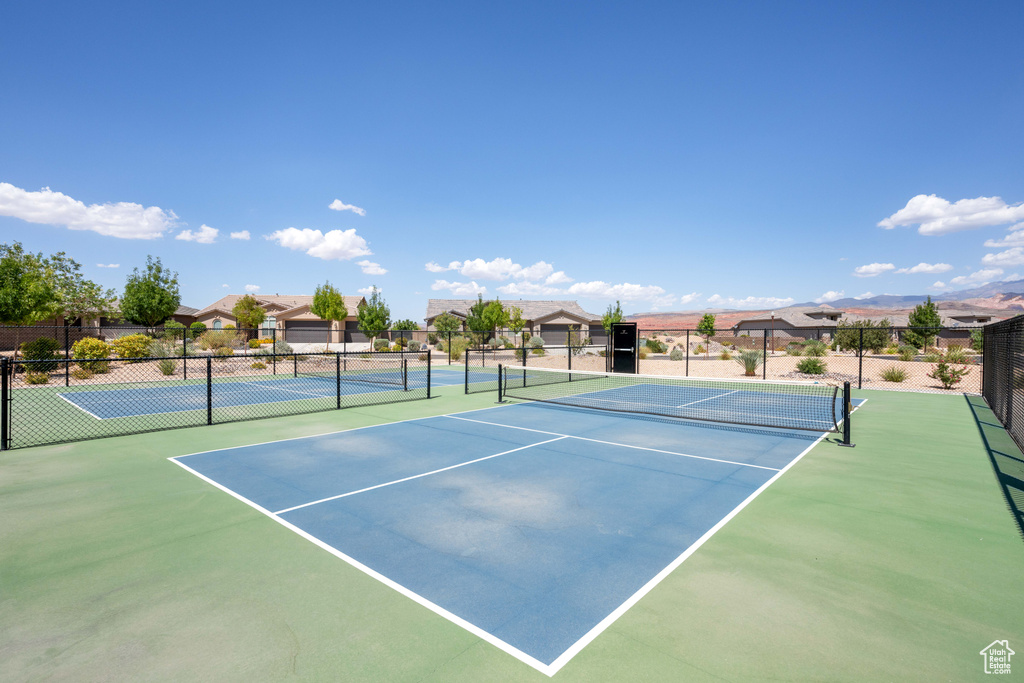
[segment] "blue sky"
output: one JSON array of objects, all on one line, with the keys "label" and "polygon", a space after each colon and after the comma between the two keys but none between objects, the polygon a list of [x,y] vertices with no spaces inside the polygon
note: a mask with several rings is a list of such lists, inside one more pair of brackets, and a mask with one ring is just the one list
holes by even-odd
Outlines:
[{"label": "blue sky", "polygon": [[0,52],[0,242],[20,241],[34,251],[67,251],[95,281],[120,290],[127,275],[151,253],[180,274],[183,304],[201,308],[227,293],[302,294],[328,279],[349,296],[377,284],[396,316],[421,320],[429,297],[573,298],[597,314],[618,298],[627,312],[715,307],[766,308],[845,295],[938,293],[1024,274],[1024,52],[1020,46],[1024,2],[972,3],[603,3],[595,2],[419,3],[131,3],[19,2],[6,5]]}]

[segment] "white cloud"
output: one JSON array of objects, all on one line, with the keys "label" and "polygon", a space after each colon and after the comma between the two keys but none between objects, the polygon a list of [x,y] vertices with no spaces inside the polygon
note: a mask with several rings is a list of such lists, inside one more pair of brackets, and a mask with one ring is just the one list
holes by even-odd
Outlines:
[{"label": "white cloud", "polygon": [[112,264],[97,264],[97,267],[102,268],[119,268],[120,264],[116,264],[110,263]]},{"label": "white cloud", "polygon": [[425,266],[426,270],[433,273],[438,273],[448,271],[455,271],[466,278],[501,281],[515,279],[531,281],[552,280],[546,284],[555,284],[571,282],[572,278],[565,275],[564,271],[555,272],[552,264],[540,261],[526,267],[514,262],[509,258],[498,257],[487,262],[480,258],[463,261],[451,261],[446,267],[434,262],[428,262]]},{"label": "white cloud", "polygon": [[54,192],[47,187],[38,192],[27,191],[7,183],[0,183],[0,215],[15,217],[30,223],[60,225],[73,230],[90,230],[106,236],[127,239],[154,239],[162,237],[164,232],[175,227],[177,216],[171,211],[165,211],[158,207],[144,207],[139,204],[124,202],[87,205],[59,192]]},{"label": "white cloud", "polygon": [[251,236],[249,230],[244,230],[236,232],[230,232],[230,239],[245,240],[250,240]]},{"label": "white cloud", "polygon": [[859,277],[873,277],[888,271],[895,269],[894,264],[888,263],[874,263],[856,267],[853,273],[854,276]]},{"label": "white cloud", "polygon": [[566,290],[568,294],[593,298],[622,300],[627,301],[664,299],[666,292],[662,287],[653,285],[641,285],[628,283],[612,284],[600,281],[574,283]]},{"label": "white cloud", "polygon": [[852,297],[855,299],[859,300],[871,298],[874,296],[873,292],[868,291],[858,296]]},{"label": "white cloud", "polygon": [[369,297],[373,293],[374,287],[370,286],[371,287],[366,287],[357,289],[357,292],[365,297]]},{"label": "white cloud", "polygon": [[353,205],[346,204],[339,199],[335,199],[331,203],[328,208],[338,211],[351,211],[361,216],[365,216],[366,212],[364,209]]},{"label": "white cloud", "polygon": [[987,254],[982,257],[981,261],[983,265],[992,266],[1012,266],[1024,264],[1024,247],[1014,247],[1004,251],[993,254]]},{"label": "white cloud", "polygon": [[900,226],[919,224],[918,233],[925,235],[939,235],[964,230],[1010,223],[1024,219],[1024,204],[1008,205],[999,197],[980,197],[973,199],[963,199],[953,203],[935,195],[922,195],[911,198],[905,207],[877,224],[880,228],[891,229]]},{"label": "white cloud", "polygon": [[969,275],[955,277],[950,280],[949,285],[953,287],[975,285],[980,285],[997,280],[1004,272],[1001,268],[993,268],[989,269],[983,269]]},{"label": "white cloud", "polygon": [[228,284],[222,284],[222,288],[230,288],[230,285]]},{"label": "white cloud", "polygon": [[725,297],[715,294],[708,298],[707,302],[717,306],[732,308],[759,308],[782,307],[788,306],[794,304],[796,300],[790,297],[785,298],[773,297],[759,297],[749,296],[742,299],[738,299],[731,297]]},{"label": "white cloud", "polygon": [[831,290],[826,292],[819,297],[813,300],[816,303],[823,303],[828,301],[832,301],[843,298],[845,294],[844,290],[836,291]]},{"label": "white cloud", "polygon": [[1019,246],[1024,246],[1024,223],[1018,223],[1007,228],[1008,233],[1004,238],[997,240],[988,239],[984,243],[985,247],[997,248]]},{"label": "white cloud", "polygon": [[921,274],[919,273],[936,274],[946,272],[953,269],[952,265],[944,263],[930,264],[922,262],[913,267],[896,269],[895,273],[900,274]]},{"label": "white cloud", "polygon": [[262,287],[258,285],[248,284],[245,287],[245,291],[249,293],[254,293],[258,292]]},{"label": "white cloud", "polygon": [[936,281],[930,288],[934,290],[938,290],[940,291],[950,289],[944,282],[940,281]]},{"label": "white cloud", "polygon": [[182,231],[174,238],[178,240],[191,241],[203,244],[210,244],[214,242],[219,232],[218,230],[204,224],[200,228],[200,229],[194,232],[188,229]]},{"label": "white cloud", "polygon": [[702,294],[697,292],[694,292],[678,297],[678,303],[681,305],[689,304],[697,300]]},{"label": "white cloud", "polygon": [[380,266],[379,264],[368,260],[364,260],[356,263],[361,267],[362,273],[370,275],[382,275],[387,273],[388,271]]},{"label": "white cloud", "polygon": [[565,295],[565,290],[543,284],[530,282],[511,282],[496,289],[503,294],[511,296],[518,296]]},{"label": "white cloud", "polygon": [[444,272],[451,269],[448,267],[442,266],[434,262],[429,262],[424,266],[428,272],[437,273]]},{"label": "white cloud", "polygon": [[573,282],[575,278],[568,277],[564,271],[557,271],[548,276],[545,280],[545,284],[550,285],[561,284],[565,284]]},{"label": "white cloud", "polygon": [[471,297],[480,294],[486,294],[487,288],[479,285],[475,282],[464,283],[460,282],[451,282],[444,280],[437,280],[430,286],[433,291],[448,290],[454,295],[459,296]]},{"label": "white cloud", "polygon": [[325,234],[318,230],[289,228],[266,235],[266,239],[277,242],[280,246],[295,250],[300,250],[312,256],[326,260],[349,260],[353,258],[372,254],[363,238],[357,235],[355,229],[330,231]]}]

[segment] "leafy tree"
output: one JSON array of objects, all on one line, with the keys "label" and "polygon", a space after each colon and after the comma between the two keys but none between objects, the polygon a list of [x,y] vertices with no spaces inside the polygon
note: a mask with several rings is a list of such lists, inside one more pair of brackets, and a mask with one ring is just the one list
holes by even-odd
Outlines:
[{"label": "leafy tree", "polygon": [[473,334],[474,340],[477,345],[482,344],[486,337],[486,333],[490,328],[488,322],[484,316],[489,302],[485,302],[478,293],[478,301],[471,306],[468,312],[466,320],[466,325]]},{"label": "leafy tree", "polygon": [[503,329],[508,325],[510,317],[508,312],[498,298],[493,301],[489,302],[483,312],[483,321],[492,335],[498,330]]},{"label": "leafy tree", "polygon": [[435,318],[433,324],[438,333],[447,333],[454,332],[460,329],[461,323],[457,317],[448,312],[444,312]]},{"label": "leafy tree", "polygon": [[909,328],[918,328],[907,330],[903,336],[904,342],[919,348],[925,348],[931,344],[937,333],[936,329],[942,326],[941,317],[936,306],[928,295],[926,303],[917,305],[908,317]]},{"label": "leafy tree", "polygon": [[582,354],[586,347],[590,342],[590,337],[584,338],[581,333],[579,328],[571,325],[569,325],[567,339],[570,355],[575,356]]},{"label": "leafy tree", "polygon": [[513,337],[517,336],[525,326],[526,321],[523,318],[523,311],[518,307],[513,307],[508,310],[508,319],[507,326],[513,333]]},{"label": "leafy tree", "polygon": [[410,319],[403,319],[393,323],[391,326],[393,330],[402,331],[414,331],[420,329],[419,325]]},{"label": "leafy tree", "polygon": [[380,333],[388,329],[390,324],[390,311],[378,289],[374,285],[368,300],[360,304],[358,308],[358,323],[361,330],[370,337],[372,343]]},{"label": "leafy tree", "polygon": [[[349,315],[342,293],[334,287],[328,281],[321,285],[317,286],[315,291],[310,309],[312,313],[320,318],[329,322],[329,328],[332,322],[344,320]],[[329,330],[327,348],[329,349],[331,331]]]},{"label": "leafy tree", "polygon": [[709,355],[710,339],[716,332],[715,328],[716,318],[714,314],[705,313],[697,325],[697,333],[705,339],[705,347],[706,359]]},{"label": "leafy tree", "polygon": [[244,334],[246,340],[252,336],[253,332],[264,320],[266,316],[266,312],[260,305],[255,297],[247,294],[238,299],[232,309],[232,314],[235,318],[239,328],[245,330]]},{"label": "leafy tree", "polygon": [[[25,251],[20,243],[16,242],[12,245],[0,244],[0,323],[7,325],[30,325],[55,315],[56,297],[52,281],[48,275],[42,254],[33,254]],[[17,358],[19,330],[15,331],[15,358]]]},{"label": "leafy tree", "polygon": [[602,317],[602,324],[607,333],[611,335],[612,324],[622,322],[623,314],[621,307],[620,302],[616,301],[614,309],[610,303],[607,310]]},{"label": "leafy tree", "polygon": [[[853,351],[859,356],[868,351],[880,354],[889,342],[891,324],[888,319],[882,319],[876,323],[869,320],[860,320],[852,322],[840,321],[835,333],[835,342],[838,347]],[[861,335],[863,335],[863,346],[861,346]]]},{"label": "leafy tree", "polygon": [[171,316],[180,304],[180,297],[177,273],[164,268],[160,259],[147,256],[146,272],[141,274],[137,267],[127,279],[121,301],[121,314],[128,322],[153,328]]},{"label": "leafy tree", "polygon": [[982,328],[977,328],[970,331],[970,345],[973,350],[980,353],[984,351],[984,332]]},{"label": "leafy tree", "polygon": [[81,272],[81,265],[61,251],[44,260],[44,264],[49,272],[55,293],[55,314],[64,317],[66,324],[87,316],[115,318],[119,316],[116,294],[114,289],[103,289],[100,285],[85,278]]}]

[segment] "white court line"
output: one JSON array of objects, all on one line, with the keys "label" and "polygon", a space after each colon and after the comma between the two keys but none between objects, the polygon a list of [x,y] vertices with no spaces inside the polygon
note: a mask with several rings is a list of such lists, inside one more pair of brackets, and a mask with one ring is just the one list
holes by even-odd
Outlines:
[{"label": "white court line", "polygon": [[632,445],[572,435],[568,435],[516,426],[488,422],[450,415],[444,417],[487,425],[560,436],[562,437],[619,447],[640,450],[714,462],[731,465],[761,469],[778,472],[779,469],[747,463],[743,463],[708,457]]},{"label": "white court line", "polygon": [[705,401],[711,400],[723,397],[735,393],[737,393],[742,390],[737,389],[737,390],[730,391],[725,393],[714,396],[708,397],[687,403],[676,406],[677,408],[681,408]]},{"label": "white court line", "polygon": [[519,447],[499,453],[423,473],[341,494],[306,503],[277,511],[273,514],[278,515],[299,509],[338,499],[396,484],[424,477],[498,457],[537,446],[543,445],[569,437],[561,436],[557,438]]},{"label": "white court line", "polygon": [[[57,395],[62,399],[81,411],[98,420],[102,420],[104,419],[87,410],[73,401],[69,399],[62,393],[57,392]],[[85,393],[83,392],[70,392],[73,393]]]},{"label": "white court line", "polygon": [[[236,381],[233,383],[237,384],[256,387],[268,391],[282,391],[294,393],[310,397],[321,398],[330,398],[335,396],[335,393],[327,394],[319,394],[289,389],[282,387],[271,386],[264,384],[258,384],[254,382]],[[234,392],[240,394],[247,395],[249,392]]]}]

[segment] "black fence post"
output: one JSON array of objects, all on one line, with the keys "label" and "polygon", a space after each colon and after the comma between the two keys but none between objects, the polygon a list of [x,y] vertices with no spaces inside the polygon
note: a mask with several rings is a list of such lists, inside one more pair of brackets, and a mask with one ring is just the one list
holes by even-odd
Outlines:
[{"label": "black fence post", "polygon": [[468,346],[464,352],[465,355],[464,360],[465,365],[464,376],[464,393],[469,394],[469,357],[472,352],[472,348]]},{"label": "black fence post", "polygon": [[858,376],[858,389],[862,389],[863,369],[864,341],[864,327],[859,328],[859,340],[858,357],[859,361]]},{"label": "black fence post", "polygon": [[402,373],[403,387],[403,391],[408,391],[408,361],[406,358],[402,358]]},{"label": "black fence post", "polygon": [[[980,380],[980,388],[979,390],[983,397],[985,396],[985,350],[986,336],[984,333],[984,328],[982,328],[982,342],[981,357]],[[971,333],[971,342],[973,342],[973,330]]]},{"label": "black fence post", "polygon": [[337,409],[341,409],[341,355],[336,352],[336,387]]},{"label": "black fence post", "polygon": [[273,370],[272,374],[277,375],[276,366],[277,351],[276,338],[276,332],[277,328],[275,323],[275,327],[272,328],[272,338],[273,342],[272,347],[272,364]]},{"label": "black fence post", "polygon": [[685,359],[685,365],[684,376],[689,376],[689,360],[690,338],[690,330],[686,329],[686,334]]},{"label": "black fence post", "polygon": [[503,365],[499,363],[498,368],[498,403],[502,403],[503,383],[503,374],[504,370]]},{"label": "black fence post", "polygon": [[293,377],[296,378],[298,377],[298,355],[293,353],[292,357],[293,363]]},{"label": "black fence post", "polygon": [[65,387],[69,386],[70,351],[69,332],[69,328],[66,323],[64,329],[65,353]]},{"label": "black fence post", "polygon": [[762,362],[762,380],[766,379],[767,366],[768,362],[767,352],[768,330],[764,328],[763,333],[763,339]]},{"label": "black fence post", "polygon": [[426,353],[427,357],[427,399],[431,398],[431,368],[432,364],[431,355],[431,350],[428,348]]},{"label": "black fence post", "polygon": [[213,421],[213,405],[212,382],[212,356],[208,356],[206,360],[206,373],[207,405],[207,425],[212,425]]},{"label": "black fence post", "polygon": [[9,439],[10,407],[9,394],[10,390],[9,381],[9,359],[5,357],[0,357],[0,452],[9,448]]}]

